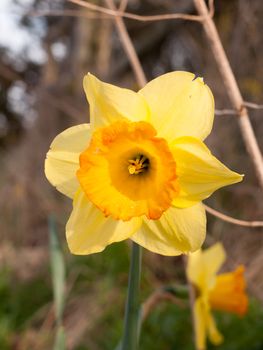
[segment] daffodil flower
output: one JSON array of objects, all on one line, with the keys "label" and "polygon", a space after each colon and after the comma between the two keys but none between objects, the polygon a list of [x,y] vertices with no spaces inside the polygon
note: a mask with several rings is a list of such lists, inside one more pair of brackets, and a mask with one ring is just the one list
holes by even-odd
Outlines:
[{"label": "daffodil flower", "polygon": [[89,73],[84,79],[84,88],[90,107],[90,124],[82,124],[69,128],[57,136],[50,146],[45,165],[45,172],[48,179],[60,192],[73,199],[73,210],[66,227],[67,242],[72,253],[79,254],[88,254],[102,251],[108,245],[128,238],[151,251],[164,255],[177,255],[198,250],[205,238],[206,226],[206,215],[201,201],[209,196],[218,188],[241,181],[242,176],[230,170],[214,157],[202,141],[211,131],[214,114],[214,100],[211,91],[201,78],[197,78],[191,73],[179,71],[166,74],[151,81],[137,93],[102,82]]},{"label": "daffodil flower", "polygon": [[204,251],[200,250],[189,255],[187,267],[187,273],[188,277],[195,289],[196,299],[194,305],[194,316],[196,343],[196,349],[201,350],[206,349],[206,334],[214,345],[218,345],[223,342],[223,337],[218,331],[213,317],[211,313],[211,309],[224,311],[236,314],[240,316],[244,315],[247,311],[248,299],[245,293],[244,266],[240,266],[234,271],[227,273],[216,275],[226,258],[225,252],[221,243],[217,243]]}]

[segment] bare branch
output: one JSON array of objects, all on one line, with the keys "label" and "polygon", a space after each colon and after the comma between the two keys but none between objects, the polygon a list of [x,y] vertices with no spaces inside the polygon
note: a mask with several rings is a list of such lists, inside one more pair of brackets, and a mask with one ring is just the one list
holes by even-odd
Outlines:
[{"label": "bare branch", "polygon": [[[107,8],[91,3],[81,0],[67,0],[70,2],[86,8],[90,10],[99,12],[116,17],[121,17],[138,21],[145,22],[149,22],[165,20],[172,20],[177,19],[193,21],[202,22],[205,18],[207,16],[212,17],[213,15],[213,6],[211,6],[210,10],[206,16],[202,16],[193,15],[181,13],[169,14],[158,15],[144,16],[118,10],[114,4],[114,10],[111,8]],[[210,4],[213,4],[213,1],[210,0]]]},{"label": "bare branch", "polygon": [[245,100],[244,105],[247,107],[253,109],[263,109],[263,105],[258,104],[246,101]]},{"label": "bare branch", "polygon": [[[215,111],[215,115],[239,115],[239,114],[236,110],[232,109],[216,109]],[[257,104],[252,102],[244,101],[244,106],[250,109],[256,109],[258,110],[263,109],[263,105]]]},{"label": "bare branch", "polygon": [[153,310],[159,303],[164,301],[171,302],[180,306],[184,306],[183,305],[182,301],[178,299],[170,293],[165,291],[159,290],[157,290],[150,295],[142,305],[142,320],[145,320]]},{"label": "bare branch", "polygon": [[263,164],[262,155],[249,119],[248,112],[241,94],[238,85],[223,47],[220,38],[213,20],[209,15],[208,9],[204,0],[194,0],[195,5],[199,15],[206,17],[202,22],[203,26],[220,72],[230,100],[234,108],[238,114],[238,121],[247,151],[254,165],[258,180],[262,190],[263,190]]},{"label": "bare branch", "polygon": [[[132,67],[137,80],[140,87],[143,87],[147,82],[144,71],[143,70],[137,54],[132,42],[130,38],[125,25],[122,18],[118,16],[116,17],[115,18],[115,23],[121,39],[124,48]],[[110,9],[115,13],[116,13],[116,8],[114,3],[113,0],[105,0]]]},{"label": "bare branch", "polygon": [[254,227],[252,228],[259,227],[263,227],[263,221],[248,221],[237,219],[222,213],[206,205],[204,205],[207,212],[216,217],[222,220],[235,225],[249,227]]},{"label": "bare branch", "polygon": [[128,0],[120,0],[119,8],[117,9],[121,12],[124,12],[126,9],[128,4]]},{"label": "bare branch", "polygon": [[215,109],[215,115],[237,115],[237,111],[232,109],[223,109],[221,110]]}]

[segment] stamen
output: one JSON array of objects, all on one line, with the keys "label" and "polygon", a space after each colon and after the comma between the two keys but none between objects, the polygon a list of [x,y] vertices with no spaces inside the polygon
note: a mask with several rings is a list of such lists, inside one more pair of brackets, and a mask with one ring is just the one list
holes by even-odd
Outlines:
[{"label": "stamen", "polygon": [[146,171],[148,169],[149,165],[149,159],[143,155],[142,154],[137,156],[136,155],[135,159],[128,160],[129,165],[128,166],[128,170],[131,175],[136,175]]}]

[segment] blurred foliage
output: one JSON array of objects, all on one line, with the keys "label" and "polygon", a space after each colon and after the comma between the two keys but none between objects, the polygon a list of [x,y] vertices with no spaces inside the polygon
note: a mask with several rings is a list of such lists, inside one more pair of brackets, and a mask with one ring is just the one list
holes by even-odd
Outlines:
[{"label": "blurred foliage", "polygon": [[[74,288],[68,296],[68,304],[72,298],[85,294],[91,294],[93,299],[92,303],[100,303],[100,298],[110,296],[113,289],[117,288],[118,294],[115,302],[106,301],[104,310],[98,317],[94,317],[94,323],[91,328],[80,341],[74,350],[88,350],[99,349],[112,350],[117,344],[122,332],[122,320],[127,283],[127,274],[129,259],[129,249],[126,243],[117,243],[107,248],[103,253],[85,257],[74,257],[67,255],[67,267],[70,275],[75,271],[81,271],[74,283]],[[24,334],[28,328],[38,329],[44,321],[47,308],[52,300],[52,282],[49,276],[49,270],[45,269],[43,275],[26,282],[17,284],[15,279],[11,272],[3,269],[0,274],[0,350],[10,350],[14,348],[16,338],[23,338]],[[191,318],[190,311],[187,306],[182,307],[166,302],[162,302],[152,311],[143,325],[141,334],[140,349],[145,350],[163,350],[176,349],[193,350]],[[249,313],[243,318],[224,313],[215,313],[219,328],[225,337],[225,342],[217,350],[260,350],[263,346],[263,335],[262,331],[263,317],[263,308],[256,300],[251,300]],[[143,294],[150,295],[152,287],[146,284],[144,267],[143,272],[143,285],[147,287]],[[103,288],[103,293],[94,293],[95,284],[99,283],[99,290]],[[66,312],[65,323],[67,325],[67,318],[72,316]],[[95,315],[89,315],[89,308],[85,311],[89,317]],[[55,326],[49,330],[55,334]],[[210,344],[208,350],[216,349]]]}]

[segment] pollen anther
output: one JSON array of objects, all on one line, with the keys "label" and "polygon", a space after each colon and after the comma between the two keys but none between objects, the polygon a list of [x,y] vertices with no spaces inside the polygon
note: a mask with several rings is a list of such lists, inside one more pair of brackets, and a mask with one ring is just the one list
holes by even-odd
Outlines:
[{"label": "pollen anther", "polygon": [[143,155],[139,155],[135,157],[135,159],[128,160],[129,165],[128,166],[128,170],[131,176],[132,175],[136,175],[145,172],[149,167],[149,159]]}]

